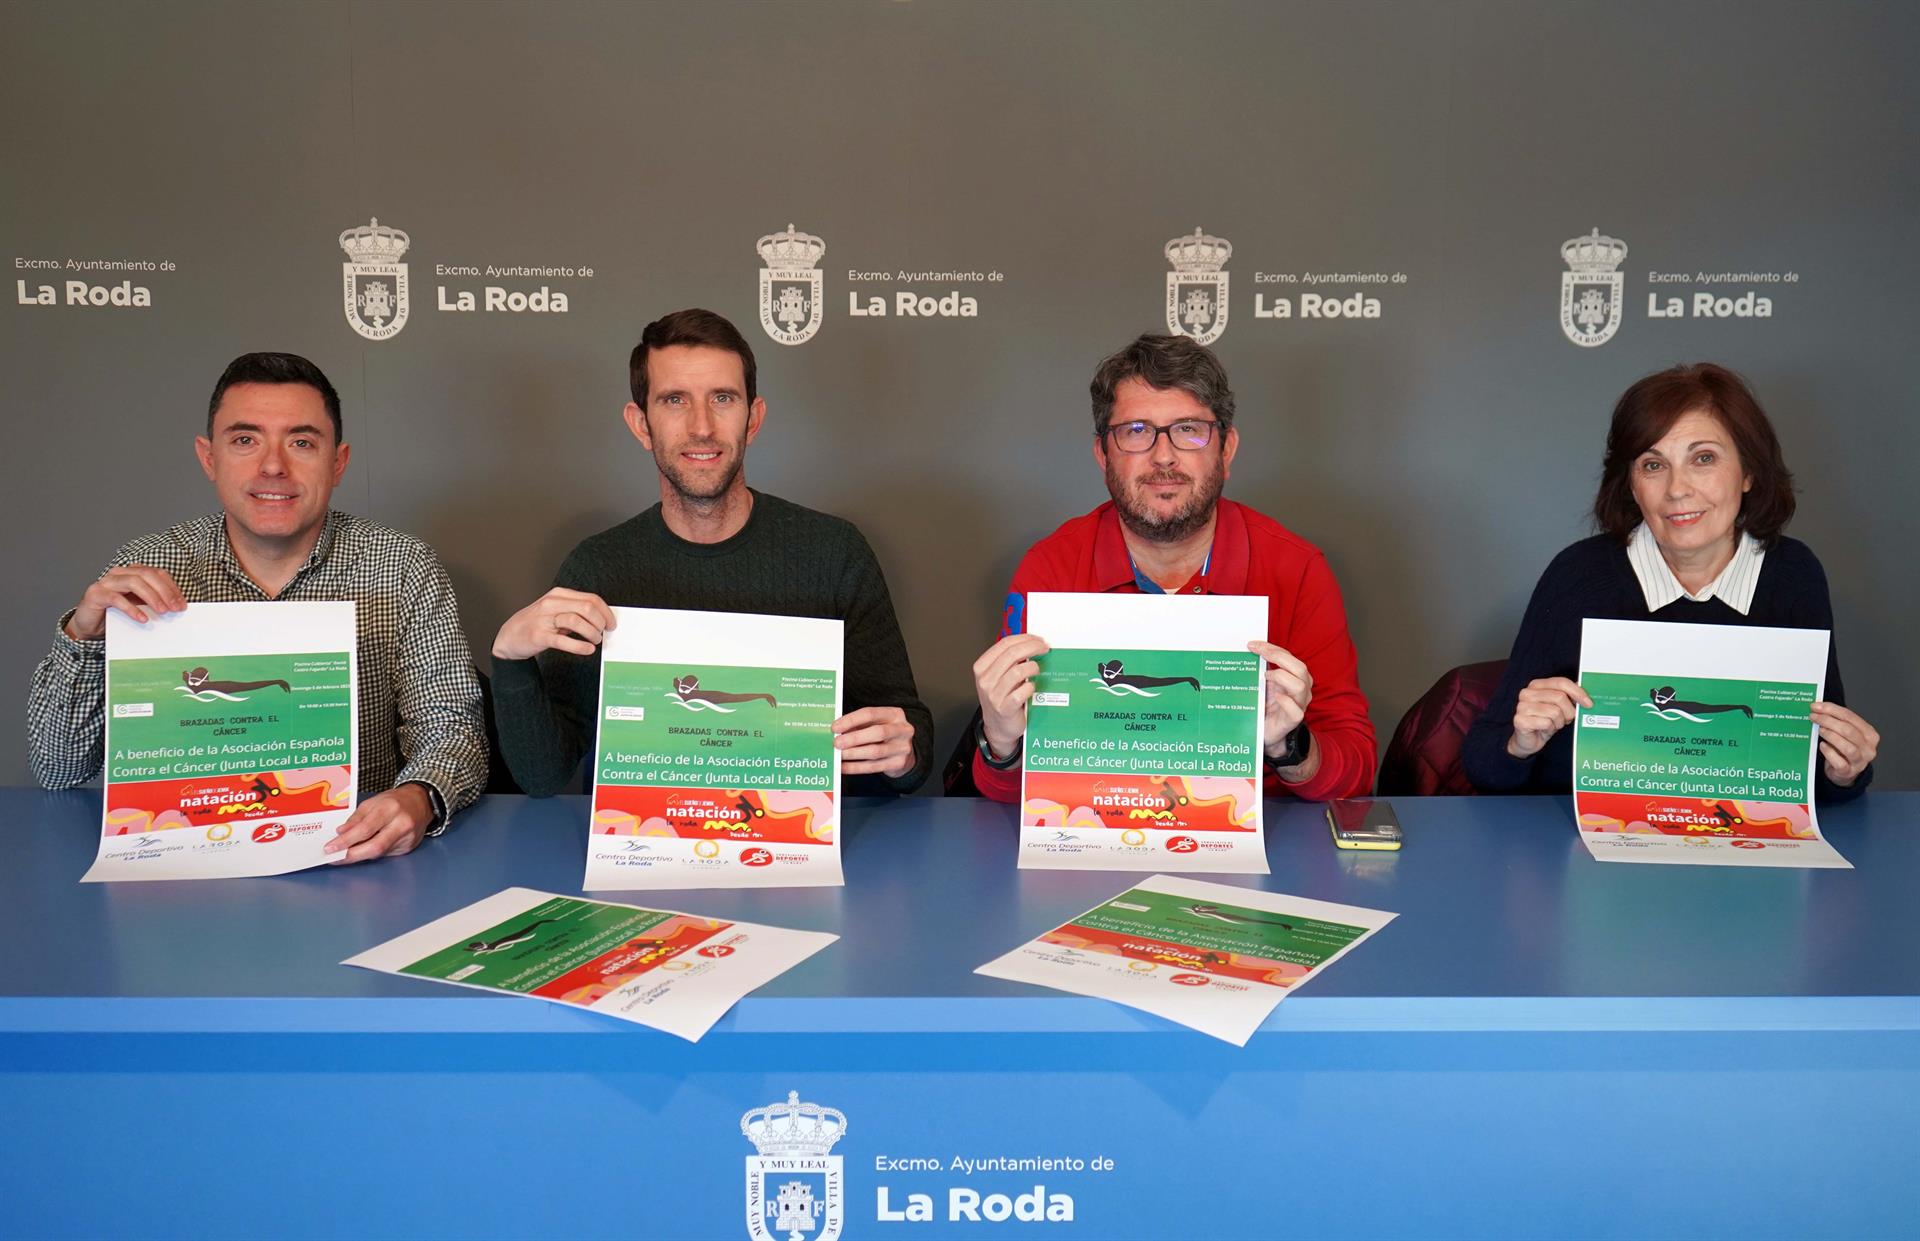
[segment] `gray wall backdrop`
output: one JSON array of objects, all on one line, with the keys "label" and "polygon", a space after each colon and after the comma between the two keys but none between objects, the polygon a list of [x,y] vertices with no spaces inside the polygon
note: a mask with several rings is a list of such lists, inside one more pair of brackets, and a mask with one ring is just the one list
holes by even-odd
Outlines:
[{"label": "gray wall backdrop", "polygon": [[[122,540],[214,507],[189,448],[214,378],[239,351],[283,348],[313,356],[341,388],[355,458],[335,503],[429,538],[451,568],[476,653],[510,612],[539,593],[572,543],[657,499],[653,466],[620,424],[627,352],[650,317],[692,303],[730,315],[754,340],[771,415],[748,465],[754,485],[856,520],[879,551],[945,752],[971,705],[970,661],[992,636],[1010,568],[1030,542],[1106,497],[1088,453],[1086,382],[1097,359],[1142,330],[1164,330],[1165,242],[1196,227],[1231,241],[1229,325],[1217,345],[1239,393],[1244,446],[1228,490],[1321,545],[1342,582],[1381,738],[1446,666],[1504,655],[1535,577],[1558,548],[1583,534],[1610,403],[1633,378],[1679,360],[1718,359],[1748,374],[1776,421],[1804,491],[1794,532],[1825,560],[1853,703],[1885,732],[1881,786],[1914,787],[1917,679],[1905,621],[1916,610],[1912,345],[1916,326],[1920,18],[1909,4],[1073,3],[254,3],[184,0],[174,4],[10,3],[0,9],[4,186],[6,451],[0,469],[10,600],[0,616],[0,658],[20,695],[54,625]],[[342,314],[340,233],[375,217],[410,234],[410,319],[391,340],[363,340]],[[786,348],[759,329],[756,239],[791,223],[825,240],[823,322],[811,341]],[[1598,348],[1572,345],[1559,324],[1563,241],[1596,228],[1627,243],[1618,334]],[[1297,318],[1310,274],[1386,272],[1377,320]],[[974,296],[975,318],[852,317],[847,298],[900,291]],[[438,311],[438,295],[487,288],[565,292],[566,313]],[[1770,317],[1650,317],[1648,295],[1766,295]],[[151,307],[64,305],[74,279],[148,289]],[[443,277],[437,265],[591,267],[575,277]],[[0,780],[27,782],[21,710],[0,722]],[[852,281],[852,273],[1000,272],[1000,281]],[[157,270],[39,270],[70,260],[153,263]],[[1294,299],[1295,319],[1256,319],[1256,297]],[[46,283],[62,305],[22,305]]]}]

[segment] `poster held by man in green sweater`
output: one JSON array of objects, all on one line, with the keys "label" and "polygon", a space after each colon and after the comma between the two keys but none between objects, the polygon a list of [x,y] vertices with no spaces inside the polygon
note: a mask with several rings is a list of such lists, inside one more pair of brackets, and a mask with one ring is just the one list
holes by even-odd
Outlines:
[{"label": "poster held by man in green sweater", "polygon": [[604,645],[585,890],[837,885],[841,883],[839,761],[831,725],[838,716],[844,629],[841,621],[727,613],[618,608]]}]

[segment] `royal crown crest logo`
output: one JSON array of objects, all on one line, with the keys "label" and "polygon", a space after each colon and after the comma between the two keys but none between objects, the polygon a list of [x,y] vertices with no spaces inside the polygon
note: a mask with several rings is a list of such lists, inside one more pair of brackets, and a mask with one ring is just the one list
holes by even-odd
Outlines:
[{"label": "royal crown crest logo", "polygon": [[769,337],[784,345],[799,345],[814,337],[823,320],[822,275],[817,266],[827,247],[820,237],[796,231],[791,222],[786,231],[762,236],[755,246],[765,265],[760,272],[760,320]]},{"label": "royal crown crest logo", "polygon": [[1228,322],[1229,275],[1223,269],[1232,252],[1232,245],[1224,239],[1207,235],[1198,228],[1192,234],[1174,238],[1163,249],[1173,269],[1166,277],[1166,320],[1169,333],[1187,335],[1202,345],[1209,345],[1223,334]]},{"label": "royal crown crest logo", "polygon": [[741,1130],[760,1153],[746,1159],[746,1220],[749,1237],[756,1241],[836,1241],[842,1230],[845,1198],[842,1158],[828,1153],[846,1131],[847,1120],[841,1111],[800,1100],[797,1092],[790,1092],[786,1101],[747,1111],[741,1119]]},{"label": "royal crown crest logo", "polygon": [[380,341],[398,334],[408,321],[408,266],[400,261],[411,243],[406,232],[380,225],[376,217],[368,225],[349,229],[340,234],[339,242],[349,261],[343,264],[344,310],[349,324],[364,338]]},{"label": "royal crown crest logo", "polygon": [[1576,345],[1590,347],[1602,345],[1614,336],[1623,319],[1624,275],[1616,269],[1629,251],[1625,242],[1601,235],[1597,227],[1590,234],[1565,241],[1560,250],[1569,270],[1562,274],[1561,325],[1567,338]]}]

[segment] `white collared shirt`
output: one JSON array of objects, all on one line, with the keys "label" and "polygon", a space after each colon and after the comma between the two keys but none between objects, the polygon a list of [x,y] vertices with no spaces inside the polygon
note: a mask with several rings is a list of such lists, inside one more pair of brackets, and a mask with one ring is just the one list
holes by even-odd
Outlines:
[{"label": "white collared shirt", "polygon": [[1749,613],[1765,553],[1757,539],[1744,531],[1740,534],[1733,558],[1716,578],[1696,593],[1687,592],[1668,565],[1647,525],[1643,521],[1631,534],[1627,548],[1629,562],[1641,587],[1649,611],[1655,611],[1681,598],[1702,602],[1716,597],[1741,614]]}]

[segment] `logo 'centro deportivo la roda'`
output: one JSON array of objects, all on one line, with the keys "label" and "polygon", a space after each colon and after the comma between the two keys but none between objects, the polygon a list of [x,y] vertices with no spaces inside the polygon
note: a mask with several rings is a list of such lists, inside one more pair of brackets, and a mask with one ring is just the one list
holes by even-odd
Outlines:
[{"label": "logo 'centro deportivo la roda'", "polygon": [[760,320],[769,337],[784,345],[800,345],[815,336],[823,320],[822,273],[816,268],[827,247],[822,238],[797,231],[791,222],[786,231],[762,236],[755,246],[765,265],[760,272]]},{"label": "logo 'centro deportivo la roda'", "polygon": [[846,1132],[846,1115],[835,1109],[800,1100],[797,1092],[790,1092],[787,1101],[749,1110],[741,1117],[741,1131],[759,1153],[746,1159],[746,1218],[748,1234],[754,1241],[769,1241],[783,1233],[786,1241],[833,1241],[840,1236],[844,1212],[844,1180],[841,1157],[828,1153]]},{"label": "logo 'centro deportivo la roda'", "polygon": [[1197,227],[1193,234],[1174,238],[1165,245],[1164,252],[1173,269],[1166,277],[1166,320],[1169,333],[1188,335],[1201,345],[1209,345],[1222,335],[1228,323],[1229,274],[1223,269],[1232,253],[1232,244],[1224,239],[1207,235]]},{"label": "logo 'centro deportivo la roda'", "polygon": [[1629,250],[1623,241],[1601,235],[1597,227],[1589,235],[1568,240],[1560,249],[1569,270],[1563,273],[1560,318],[1563,331],[1572,343],[1585,347],[1601,346],[1614,336],[1623,318],[1624,276],[1617,269]]},{"label": "logo 'centro deportivo la roda'", "polygon": [[407,233],[381,225],[374,217],[367,226],[351,228],[340,234],[339,243],[349,259],[343,266],[344,310],[349,323],[357,333],[371,340],[386,340],[399,333],[407,322],[409,306],[407,265],[400,261],[411,243]]}]

